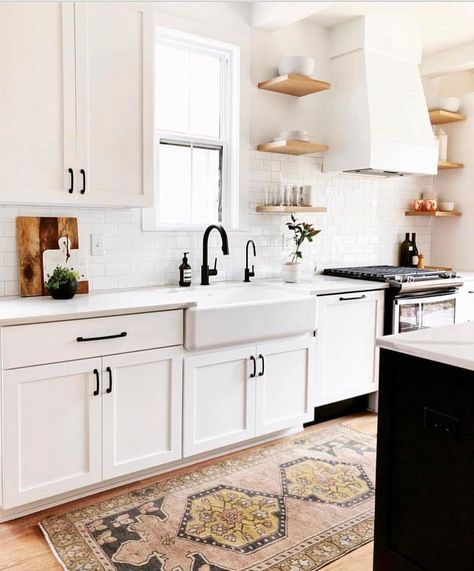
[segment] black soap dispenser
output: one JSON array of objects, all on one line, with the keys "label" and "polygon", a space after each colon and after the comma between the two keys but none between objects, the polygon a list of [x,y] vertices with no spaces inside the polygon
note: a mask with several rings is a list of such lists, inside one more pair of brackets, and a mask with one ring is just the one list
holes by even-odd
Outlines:
[{"label": "black soap dispenser", "polygon": [[182,264],[179,267],[180,275],[179,286],[184,287],[190,287],[192,279],[192,275],[191,266],[189,265],[187,256],[188,252],[184,252],[184,256],[182,260]]}]

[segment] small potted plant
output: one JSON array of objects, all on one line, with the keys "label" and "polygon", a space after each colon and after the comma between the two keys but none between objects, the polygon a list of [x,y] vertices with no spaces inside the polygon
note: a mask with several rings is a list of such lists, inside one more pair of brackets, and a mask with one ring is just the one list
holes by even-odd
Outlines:
[{"label": "small potted plant", "polygon": [[77,290],[79,273],[72,268],[68,268],[60,266],[57,266],[54,270],[52,275],[48,275],[44,285],[48,290],[51,296],[55,299],[59,299],[64,300],[73,298]]},{"label": "small potted plant", "polygon": [[321,231],[315,229],[312,224],[297,221],[293,214],[291,216],[291,222],[285,223],[289,230],[293,232],[292,239],[295,245],[295,249],[290,256],[290,260],[283,264],[282,275],[284,281],[290,283],[295,283],[299,281],[301,270],[301,264],[300,262],[303,256],[302,253],[301,248],[305,240],[312,242],[314,237]]}]

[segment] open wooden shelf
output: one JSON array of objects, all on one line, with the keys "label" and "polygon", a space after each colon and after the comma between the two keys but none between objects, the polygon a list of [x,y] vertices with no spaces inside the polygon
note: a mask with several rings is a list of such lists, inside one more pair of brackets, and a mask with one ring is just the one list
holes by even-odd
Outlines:
[{"label": "open wooden shelf", "polygon": [[430,119],[432,125],[439,125],[449,123],[463,121],[467,118],[465,116],[459,113],[455,113],[447,111],[441,109],[429,111]]},{"label": "open wooden shelf", "polygon": [[464,164],[462,163],[447,161],[439,161],[438,164],[438,171],[441,170],[446,170],[459,169],[464,167]]},{"label": "open wooden shelf", "polygon": [[293,155],[300,155],[314,153],[319,153],[327,151],[329,147],[327,145],[315,143],[292,140],[281,140],[275,141],[258,145],[257,150],[261,151]]},{"label": "open wooden shelf", "polygon": [[258,83],[258,88],[266,90],[290,95],[300,97],[326,90],[330,88],[330,83],[314,79],[307,76],[292,74],[288,74],[276,77],[269,80]]},{"label": "open wooden shelf", "polygon": [[405,214],[406,216],[439,217],[457,217],[462,215],[462,213],[458,211],[442,211],[436,210],[438,211],[406,211]]},{"label": "open wooden shelf", "polygon": [[317,212],[321,213],[324,212],[328,212],[326,207],[300,206],[269,206],[261,205],[256,207],[256,211],[262,213],[291,213],[302,212],[313,213]]}]

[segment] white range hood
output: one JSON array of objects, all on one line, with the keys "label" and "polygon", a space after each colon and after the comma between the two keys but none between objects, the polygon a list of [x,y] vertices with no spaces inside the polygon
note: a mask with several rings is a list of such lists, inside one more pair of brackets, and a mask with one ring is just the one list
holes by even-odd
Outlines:
[{"label": "white range hood", "polygon": [[421,59],[421,35],[415,22],[403,16],[369,15],[351,20],[332,29],[331,34],[331,87],[327,131],[329,150],[324,156],[323,172],[343,172],[389,176],[397,176],[405,174],[436,174],[438,154],[433,135],[419,71]]}]

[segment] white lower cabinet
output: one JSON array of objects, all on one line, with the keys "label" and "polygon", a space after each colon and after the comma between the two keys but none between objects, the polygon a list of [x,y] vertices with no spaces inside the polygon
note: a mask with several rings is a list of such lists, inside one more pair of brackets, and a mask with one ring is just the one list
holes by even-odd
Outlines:
[{"label": "white lower cabinet", "polygon": [[314,405],[312,391],[312,372],[314,357],[314,339],[310,337],[285,339],[281,341],[193,355],[184,359],[183,456],[189,456],[215,449],[279,430],[302,424],[308,417]]},{"label": "white lower cabinet", "polygon": [[95,358],[21,368],[3,371],[3,473],[4,479],[2,508],[7,509],[60,494],[116,477],[163,464],[181,458],[182,392],[182,347],[172,347]]},{"label": "white lower cabinet", "polygon": [[278,341],[257,346],[257,356],[261,366],[257,374],[256,391],[256,436],[262,435],[293,426],[299,425],[313,418],[314,412],[314,389],[315,339],[311,337],[300,338]]},{"label": "white lower cabinet", "polygon": [[182,348],[173,349],[161,349],[110,356],[103,359],[102,374],[103,384],[103,478],[108,479],[149,468],[181,458],[182,359]]},{"label": "white lower cabinet", "polygon": [[102,429],[101,398],[96,388],[101,367],[101,358],[82,360],[3,371],[3,508],[10,508],[100,482],[102,478]]},{"label": "white lower cabinet", "polygon": [[460,288],[457,296],[456,305],[455,322],[460,323],[474,321],[474,282],[466,282],[464,286]]},{"label": "white lower cabinet", "polygon": [[378,359],[379,351],[375,345],[375,339],[383,334],[384,291],[370,291],[361,293],[331,295],[318,297],[317,360],[315,381],[316,389],[316,405],[320,406],[376,391],[378,386]]},{"label": "white lower cabinet", "polygon": [[183,455],[188,456],[233,444],[255,436],[255,379],[252,372],[254,366],[251,362],[251,356],[255,364],[255,347],[245,347],[195,355],[184,358]]}]

